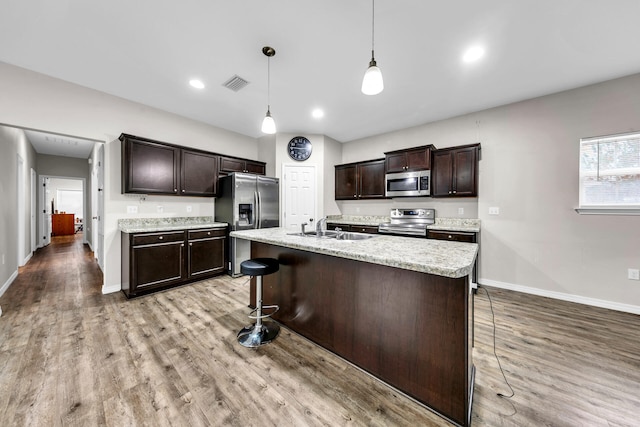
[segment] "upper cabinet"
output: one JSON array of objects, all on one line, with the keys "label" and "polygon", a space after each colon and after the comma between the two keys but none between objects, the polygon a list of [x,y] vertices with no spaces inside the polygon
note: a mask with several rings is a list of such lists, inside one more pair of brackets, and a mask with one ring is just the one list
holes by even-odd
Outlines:
[{"label": "upper cabinet", "polygon": [[431,150],[434,148],[433,145],[429,145],[407,149],[394,151],[385,153],[385,169],[386,173],[403,172],[423,170],[428,170],[431,166]]},{"label": "upper cabinet", "polygon": [[463,146],[434,150],[431,172],[432,180],[432,197],[476,197],[478,193],[477,188],[477,181],[480,144],[472,144]]},{"label": "upper cabinet", "polygon": [[384,184],[385,174],[385,159],[368,161],[335,166],[335,200],[376,199],[385,198]]},{"label": "upper cabinet", "polygon": [[120,136],[122,143],[122,193],[164,194],[209,197],[215,196],[217,188],[218,172],[218,156],[214,154],[192,149],[185,148],[124,134]]},{"label": "upper cabinet", "polygon": [[128,135],[121,135],[122,147],[122,193],[160,194],[178,194],[179,178],[178,172],[180,155],[180,148],[139,138]]},{"label": "upper cabinet", "polygon": [[216,195],[218,176],[218,156],[209,153],[191,150],[181,149],[181,176],[180,195],[212,197]]},{"label": "upper cabinet", "polygon": [[266,171],[266,164],[263,162],[224,156],[219,156],[219,172],[221,176],[225,176],[233,172],[242,172],[251,173],[259,175],[265,175]]}]

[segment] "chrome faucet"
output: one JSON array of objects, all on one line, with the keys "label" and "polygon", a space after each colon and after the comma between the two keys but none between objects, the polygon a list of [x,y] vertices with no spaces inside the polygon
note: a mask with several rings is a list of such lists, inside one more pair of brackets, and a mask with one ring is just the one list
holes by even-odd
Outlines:
[{"label": "chrome faucet", "polygon": [[303,222],[302,224],[301,222],[301,232],[304,236],[305,232],[305,226],[309,224],[307,222]]},{"label": "chrome faucet", "polygon": [[326,225],[327,217],[325,216],[318,220],[316,224],[316,234],[319,235],[323,232],[323,227],[325,231],[326,229]]}]

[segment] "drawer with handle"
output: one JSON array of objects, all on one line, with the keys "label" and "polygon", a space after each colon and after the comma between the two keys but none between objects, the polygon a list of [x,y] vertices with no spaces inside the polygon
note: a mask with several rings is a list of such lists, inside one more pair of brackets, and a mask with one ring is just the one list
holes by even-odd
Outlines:
[{"label": "drawer with handle", "polygon": [[447,231],[437,230],[427,230],[427,238],[433,239],[444,240],[456,241],[461,242],[476,243],[476,233],[470,232]]},{"label": "drawer with handle", "polygon": [[138,234],[133,235],[132,240],[132,245],[134,246],[154,244],[168,243],[180,241],[184,241],[185,235],[184,231],[178,231],[174,232],[150,233]]}]

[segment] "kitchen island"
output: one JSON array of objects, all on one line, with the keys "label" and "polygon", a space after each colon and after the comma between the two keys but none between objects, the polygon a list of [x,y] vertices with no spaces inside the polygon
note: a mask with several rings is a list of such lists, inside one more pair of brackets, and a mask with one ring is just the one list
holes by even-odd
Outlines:
[{"label": "kitchen island", "polygon": [[[279,304],[280,310],[272,317],[283,325],[331,351],[420,402],[455,424],[467,426],[470,420],[474,372],[471,353],[472,306],[473,298],[469,279],[477,252],[477,244],[380,235],[367,240],[351,241],[291,235],[282,228],[231,232],[231,236],[251,240],[251,256],[277,258],[280,264],[280,272],[264,277],[263,288],[264,304]],[[255,304],[255,284],[252,280],[250,306]]]}]

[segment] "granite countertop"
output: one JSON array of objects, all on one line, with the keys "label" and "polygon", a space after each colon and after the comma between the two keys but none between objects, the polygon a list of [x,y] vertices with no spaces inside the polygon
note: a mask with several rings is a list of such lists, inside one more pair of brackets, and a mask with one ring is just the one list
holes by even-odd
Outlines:
[{"label": "granite countertop", "polygon": [[368,240],[350,241],[289,235],[290,230],[282,228],[269,228],[253,230],[234,231],[229,234],[233,237],[285,247],[399,268],[453,278],[458,278],[471,274],[478,248],[478,244],[396,236],[378,235]]},{"label": "granite countertop", "polygon": [[[435,217],[435,224],[429,226],[426,228],[433,230],[471,232],[480,232],[480,220],[468,218],[441,218]],[[331,215],[327,217],[327,223],[336,223],[354,225],[358,225],[377,226],[381,223],[386,222],[390,222],[390,217],[386,216],[370,216],[364,215],[360,216],[344,215]]]},{"label": "granite countertop", "polygon": [[227,226],[227,223],[215,222],[213,217],[169,217],[165,218],[130,218],[118,220],[118,227],[120,231],[127,233],[151,232],[167,231],[206,228],[223,228]]},{"label": "granite countertop", "polygon": [[435,218],[435,224],[427,226],[427,229],[432,230],[452,231],[469,232],[477,233],[480,232],[480,219],[453,218]]},{"label": "granite countertop", "polygon": [[334,223],[354,225],[373,226],[377,226],[381,223],[390,221],[390,216],[380,216],[364,215],[360,216],[344,215],[328,215],[327,218],[327,223]]}]

